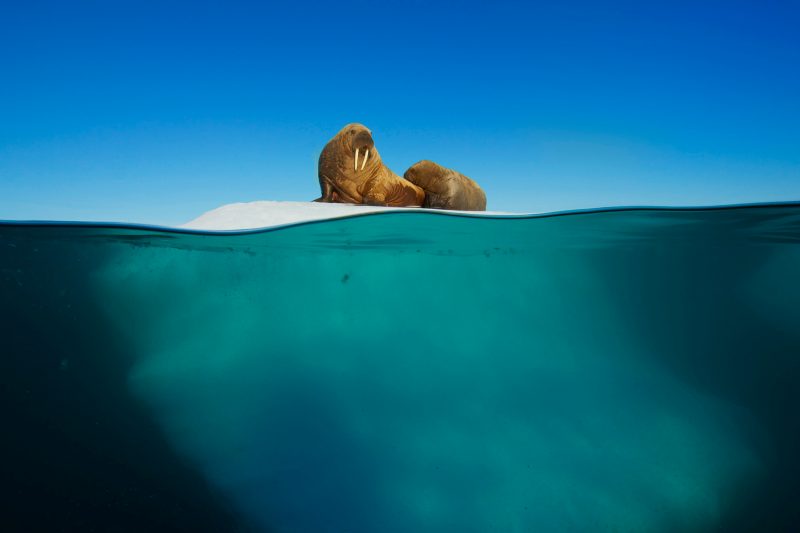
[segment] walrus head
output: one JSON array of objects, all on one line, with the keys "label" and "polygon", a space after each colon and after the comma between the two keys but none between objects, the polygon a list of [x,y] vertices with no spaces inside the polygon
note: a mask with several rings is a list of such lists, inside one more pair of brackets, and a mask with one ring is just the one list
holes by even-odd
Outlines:
[{"label": "walrus head", "polygon": [[345,151],[352,159],[352,166],[353,172],[357,175],[380,166],[380,156],[375,148],[375,144],[372,136],[372,132],[364,125],[357,123],[351,123],[344,127],[337,135],[341,144]]}]

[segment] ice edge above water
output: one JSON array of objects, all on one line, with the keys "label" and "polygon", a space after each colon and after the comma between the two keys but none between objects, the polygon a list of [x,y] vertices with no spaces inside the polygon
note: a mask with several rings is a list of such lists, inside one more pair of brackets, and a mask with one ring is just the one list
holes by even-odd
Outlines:
[{"label": "ice edge above water", "polygon": [[0,226],[35,227],[71,227],[121,229],[130,229],[166,233],[197,235],[242,235],[272,232],[289,228],[348,219],[396,215],[407,215],[411,214],[473,219],[506,220],[524,220],[623,212],[692,212],[771,208],[800,208],[800,200],[796,201],[742,203],[701,206],[662,206],[642,205],[587,208],[537,213],[511,213],[454,211],[418,208],[382,208],[378,210],[302,220],[260,227],[237,229],[201,229],[188,227],[192,222],[179,226],[124,222],[37,220],[0,220]]}]

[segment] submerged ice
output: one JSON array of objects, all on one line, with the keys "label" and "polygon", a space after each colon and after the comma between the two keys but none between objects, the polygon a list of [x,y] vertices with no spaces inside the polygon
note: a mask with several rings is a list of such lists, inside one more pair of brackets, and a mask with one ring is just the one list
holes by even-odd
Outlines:
[{"label": "submerged ice", "polygon": [[74,228],[55,235],[83,251],[92,297],[108,321],[107,329],[133,356],[125,381],[134,398],[147,408],[172,447],[251,528],[267,531],[619,531],[736,530],[755,524],[780,526],[792,522],[798,436],[792,405],[797,405],[798,293],[787,282],[800,266],[797,247],[800,220],[796,207],[727,210],[606,212],[533,219],[465,218],[417,213],[386,213],[247,234],[179,234],[120,228]]},{"label": "submerged ice", "polygon": [[[678,338],[695,329],[691,301],[671,302],[667,293],[676,291],[706,306],[696,287],[717,291],[715,279],[688,279],[710,275],[698,254],[707,246],[724,255],[729,242],[705,242],[695,216],[634,215],[619,213],[574,220],[462,220],[414,215],[393,215],[336,221],[225,241],[231,249],[184,250],[149,248],[124,251],[106,271],[99,290],[114,306],[121,330],[132,315],[141,318],[128,334],[143,356],[131,374],[131,386],[152,408],[173,443],[256,523],[271,531],[505,531],[614,529],[636,531],[707,529],[721,524],[742,488],[764,472],[752,437],[764,431],[750,409],[687,376],[647,342],[648,327],[667,328]],[[753,244],[739,242],[730,252],[734,256]],[[711,328],[701,333],[711,338],[729,333]],[[724,298],[712,312],[731,313]],[[697,367],[718,363],[711,353]],[[662,236],[649,226],[660,219]]]}]

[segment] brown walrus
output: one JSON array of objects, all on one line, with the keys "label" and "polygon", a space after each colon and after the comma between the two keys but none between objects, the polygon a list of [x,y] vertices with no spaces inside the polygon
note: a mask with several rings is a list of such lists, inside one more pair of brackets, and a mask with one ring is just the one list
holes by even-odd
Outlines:
[{"label": "brown walrus", "polygon": [[421,188],[397,175],[384,165],[374,143],[370,130],[361,124],[353,123],[344,127],[326,144],[319,158],[318,174],[322,195],[317,201],[389,206],[422,206],[426,194]]},{"label": "brown walrus", "polygon": [[443,209],[474,211],[484,211],[486,207],[486,195],[479,185],[471,179],[456,171],[449,169],[431,161],[424,160],[415,164],[405,172],[404,178],[410,182],[422,188],[426,194],[423,207]]}]

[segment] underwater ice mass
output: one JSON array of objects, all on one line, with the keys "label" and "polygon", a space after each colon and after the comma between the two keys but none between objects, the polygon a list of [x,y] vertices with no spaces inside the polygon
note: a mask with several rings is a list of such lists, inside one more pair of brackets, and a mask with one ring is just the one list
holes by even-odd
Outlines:
[{"label": "underwater ice mass", "polygon": [[[800,206],[792,204],[709,209],[634,209],[524,218],[472,217],[416,212],[388,212],[252,232],[208,233],[112,225],[0,224],[4,338],[4,376],[19,428],[10,441],[20,459],[8,478],[20,487],[18,507],[32,497],[42,504],[61,483],[89,493],[99,487],[119,497],[83,524],[115,523],[114,505],[143,512],[138,526],[168,521],[195,529],[284,532],[691,531],[783,528],[796,522],[800,329]],[[68,461],[93,483],[73,485],[54,465]],[[52,520],[75,520],[67,501],[54,503]]]}]

